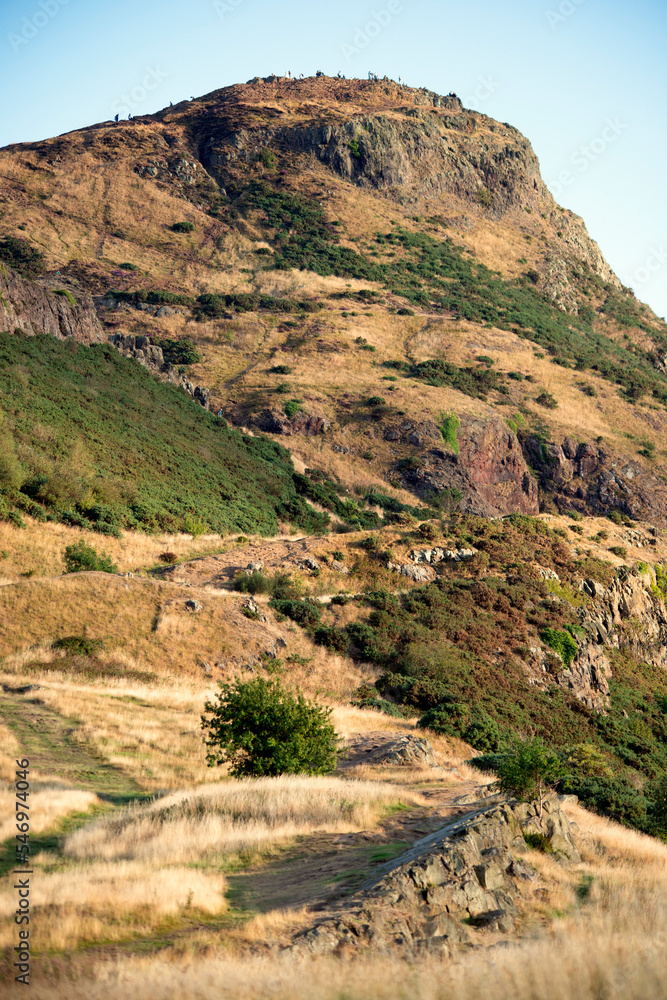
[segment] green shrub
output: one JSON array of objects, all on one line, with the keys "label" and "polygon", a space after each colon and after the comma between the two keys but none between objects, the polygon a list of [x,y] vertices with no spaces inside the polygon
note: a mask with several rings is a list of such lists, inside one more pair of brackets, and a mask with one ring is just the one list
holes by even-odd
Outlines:
[{"label": "green shrub", "polygon": [[195,227],[193,223],[188,221],[181,221],[173,224],[170,227],[173,232],[180,233],[189,233],[194,231]]},{"label": "green shrub", "polygon": [[264,149],[255,155],[255,162],[259,162],[267,169],[271,170],[275,169],[277,162],[276,154],[268,149]]},{"label": "green shrub", "polygon": [[75,307],[77,304],[76,300],[73,294],[67,289],[54,289],[54,293],[66,299],[70,306]]},{"label": "green shrub", "polygon": [[269,369],[269,373],[273,374],[288,375],[293,373],[293,369],[291,366],[284,364],[280,364]]},{"label": "green shrub", "polygon": [[77,655],[93,657],[104,648],[104,641],[100,639],[93,639],[80,635],[74,635],[61,638],[52,642],[52,648],[58,650],[62,650],[72,655]]},{"label": "green shrub", "polygon": [[577,643],[569,632],[551,628],[543,629],[540,637],[549,647],[559,654],[566,668],[569,668],[578,651]]},{"label": "green shrub", "polygon": [[320,623],[321,617],[321,605],[309,600],[302,601],[293,599],[283,599],[275,598],[271,600],[270,605],[275,610],[291,619],[304,628],[311,628]]},{"label": "green shrub", "polygon": [[24,239],[9,236],[0,240],[0,259],[15,270],[25,278],[32,279],[37,277],[45,272],[46,266],[43,254]]},{"label": "green shrub", "polygon": [[537,832],[527,832],[523,831],[523,838],[525,842],[531,849],[540,851],[542,853],[549,854],[554,853],[553,845],[545,834]]},{"label": "green shrub", "polygon": [[610,547],[607,549],[618,557],[623,559],[627,558],[627,548],[622,546],[615,545]]},{"label": "green shrub", "polygon": [[299,401],[295,400],[288,400],[284,406],[284,410],[286,415],[288,419],[292,419],[301,411],[302,407]]},{"label": "green shrub", "polygon": [[165,361],[175,366],[182,365],[191,365],[202,361],[202,356],[198,349],[188,339],[152,338],[154,344],[162,349]]},{"label": "green shrub", "polygon": [[254,594],[267,594],[272,592],[272,580],[259,571],[254,571],[251,573],[241,572],[236,575],[234,579],[234,589],[240,592]]},{"label": "green shrub", "polygon": [[378,395],[367,398],[366,405],[371,407],[384,406],[387,404],[385,398]]},{"label": "green shrub", "polygon": [[557,788],[561,793],[577,795],[585,806],[616,821],[643,829],[646,823],[647,802],[644,796],[626,780],[621,777],[608,778],[568,775],[559,782]]},{"label": "green shrub", "polygon": [[118,265],[120,269],[131,271],[135,271],[138,270],[138,266],[130,262],[124,262]]},{"label": "green shrub", "polygon": [[64,559],[67,573],[73,573],[87,571],[94,571],[114,574],[118,572],[118,568],[105,553],[99,555],[93,547],[82,541],[67,546],[64,552]]},{"label": "green shrub", "polygon": [[547,746],[540,736],[525,740],[513,739],[499,761],[497,770],[500,787],[522,801],[539,798],[541,817],[543,798],[548,787],[558,780],[561,770],[561,763],[556,753]]},{"label": "green shrub", "polygon": [[548,409],[554,409],[558,407],[558,402],[554,396],[546,390],[542,390],[535,399],[538,404]]},{"label": "green shrub", "polygon": [[454,412],[447,414],[443,414],[441,418],[440,430],[444,441],[455,455],[459,454],[459,446],[457,436],[457,432],[460,425],[460,420]]},{"label": "green shrub", "polygon": [[315,643],[334,651],[343,654],[347,653],[349,638],[347,632],[343,629],[321,625],[315,629],[314,636]]},{"label": "green shrub", "polygon": [[330,722],[331,710],[307,701],[299,692],[295,695],[284,689],[278,680],[258,678],[247,682],[237,681],[232,685],[222,682],[215,701],[206,701],[202,723],[209,767],[230,762],[230,773],[236,777],[274,776],[287,773],[298,774],[327,774],[336,767],[338,739]]}]

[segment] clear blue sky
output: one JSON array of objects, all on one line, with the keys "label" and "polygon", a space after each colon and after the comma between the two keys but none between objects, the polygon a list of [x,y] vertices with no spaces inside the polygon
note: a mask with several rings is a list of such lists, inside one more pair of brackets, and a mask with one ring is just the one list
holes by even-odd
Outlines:
[{"label": "clear blue sky", "polygon": [[544,179],[562,204],[582,215],[617,275],[662,316],[667,315],[667,201],[664,176],[667,159],[667,5],[664,0],[465,0],[397,0],[316,2],[303,0],[2,0],[0,7],[0,79],[4,99],[0,119],[0,145],[43,138],[112,117],[115,112],[139,114],[258,75],[323,71],[365,77],[369,70],[444,93],[456,91],[468,105],[519,128],[530,139],[540,159]]}]

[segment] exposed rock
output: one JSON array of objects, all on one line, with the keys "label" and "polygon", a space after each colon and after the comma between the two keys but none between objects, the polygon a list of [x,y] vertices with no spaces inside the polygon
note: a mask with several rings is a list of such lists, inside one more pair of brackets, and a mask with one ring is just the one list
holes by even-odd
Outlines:
[{"label": "exposed rock", "polygon": [[517,436],[497,417],[482,419],[462,414],[457,435],[459,447],[458,455],[437,449],[422,453],[423,467],[403,473],[410,486],[423,496],[433,492],[456,489],[462,493],[461,509],[482,516],[499,516],[517,511],[528,514],[538,514],[538,487],[525,460]]},{"label": "exposed rock", "polygon": [[348,567],[344,563],[334,560],[331,564],[332,569],[337,572],[345,575],[349,575],[350,571]]},{"label": "exposed rock", "polygon": [[324,433],[331,427],[330,421],[323,415],[301,411],[292,418],[288,418],[285,413],[275,410],[265,410],[257,414],[246,417],[241,414],[230,416],[235,423],[244,423],[264,432],[289,436],[298,434],[308,437]]},{"label": "exposed rock", "polygon": [[651,590],[649,578],[621,568],[608,588],[593,580],[586,580],[583,584],[584,592],[594,599],[591,605],[585,609],[581,616],[582,624],[599,645],[603,643],[616,647],[628,649],[645,661],[663,668],[667,668],[667,610],[663,601]]},{"label": "exposed rock", "polygon": [[550,568],[545,568],[541,566],[537,566],[538,575],[544,580],[551,580],[560,583],[560,577],[556,571]]},{"label": "exposed rock", "polygon": [[566,437],[561,444],[552,441],[547,445],[532,437],[523,437],[522,442],[526,462],[540,475],[540,485],[544,493],[553,500],[560,511],[574,510],[598,516],[616,508],[632,517],[650,520],[667,527],[667,483],[660,469],[647,469],[636,460],[625,460],[608,449],[588,442],[577,443]]},{"label": "exposed rock", "polygon": [[320,571],[321,567],[318,561],[314,557],[308,556],[302,560],[303,567],[311,571],[316,572]]},{"label": "exposed rock", "polygon": [[33,280],[25,279],[11,268],[0,263],[0,328],[30,336],[47,334],[62,340],[71,336],[78,342],[86,344],[102,342],[105,338],[90,295],[78,283],[59,276],[50,276]]},{"label": "exposed rock", "polygon": [[454,953],[459,946],[483,945],[486,939],[478,933],[484,930],[512,931],[522,897],[522,884],[537,877],[519,855],[527,851],[523,833],[542,833],[560,859],[576,863],[581,860],[571,836],[569,823],[555,795],[546,797],[541,816],[538,804],[509,802],[490,807],[453,822],[418,842],[401,857],[383,867],[370,883],[341,906],[340,912],[295,937],[292,948],[314,954],[375,951],[420,953],[425,949]]},{"label": "exposed rock", "polygon": [[431,549],[415,550],[410,551],[409,558],[416,563],[426,563],[434,565],[444,561],[448,561],[459,562],[468,560],[474,557],[478,552],[476,548],[462,549],[446,549],[435,547]]},{"label": "exposed rock", "polygon": [[164,360],[162,348],[152,344],[149,337],[141,335],[125,334],[116,333],[108,337],[109,342],[124,356],[131,357],[148,369],[162,381],[175,385],[181,388],[205,409],[209,409],[210,403],[210,389],[195,385],[179,372],[177,368]]},{"label": "exposed rock", "polygon": [[186,602],[185,605],[186,609],[190,612],[196,613],[203,610],[203,605],[199,602],[195,600],[191,599]]},{"label": "exposed rock", "polygon": [[428,739],[410,734],[380,732],[359,734],[349,740],[345,747],[341,762],[343,769],[361,764],[401,766],[415,766],[438,767],[433,747]]},{"label": "exposed rock", "polygon": [[246,571],[249,573],[262,572],[264,568],[264,562],[260,560],[258,561],[251,562],[246,566]]},{"label": "exposed rock", "polygon": [[399,564],[388,561],[387,568],[417,583],[421,583],[430,582],[436,578],[435,570],[428,566],[418,566],[406,564]]}]

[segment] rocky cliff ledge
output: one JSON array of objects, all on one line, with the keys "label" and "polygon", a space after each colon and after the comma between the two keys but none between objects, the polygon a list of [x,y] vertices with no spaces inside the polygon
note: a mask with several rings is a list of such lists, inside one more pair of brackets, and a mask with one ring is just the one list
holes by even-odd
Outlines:
[{"label": "rocky cliff ledge", "polygon": [[92,298],[78,283],[54,276],[31,280],[25,279],[7,265],[0,264],[0,328],[30,336],[48,334],[62,340],[70,336],[82,344],[100,343],[106,339],[97,316]]}]

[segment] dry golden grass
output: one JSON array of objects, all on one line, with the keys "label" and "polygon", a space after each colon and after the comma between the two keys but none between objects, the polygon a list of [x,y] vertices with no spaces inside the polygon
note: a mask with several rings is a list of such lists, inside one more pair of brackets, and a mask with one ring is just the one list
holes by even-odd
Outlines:
[{"label": "dry golden grass", "polygon": [[97,533],[57,523],[41,523],[26,517],[27,530],[17,529],[7,522],[0,522],[0,550],[8,553],[0,562],[0,572],[6,580],[17,580],[28,573],[36,577],[61,575],[65,572],[64,555],[65,548],[82,540],[100,552],[106,552],[122,573],[133,572],[160,564],[159,555],[165,552],[174,552],[179,559],[191,559],[220,551],[225,545],[225,540],[218,535],[203,535],[195,541],[188,535],[150,535],[137,532],[124,532],[121,539],[102,537]]},{"label": "dry golden grass", "polygon": [[[28,805],[30,820],[30,833],[36,835],[52,827],[57,821],[72,813],[85,813],[100,802],[96,794],[79,789],[65,787],[61,784],[51,786],[38,783],[31,771],[31,787]],[[14,789],[11,787],[0,789],[0,841],[8,840],[16,835],[15,808],[16,795]]]},{"label": "dry golden grass", "polygon": [[340,833],[369,829],[374,825],[383,809],[399,802],[421,804],[421,796],[404,788],[383,783],[350,781],[332,777],[316,778],[284,776],[276,778],[252,779],[205,786],[171,794],[148,805],[131,807],[122,812],[104,816],[69,836],[64,847],[66,856],[77,859],[138,860],[160,864],[184,863],[194,857],[204,858],[211,855],[253,852],[314,831]]},{"label": "dry golden grass", "polygon": [[[161,868],[138,862],[98,863],[60,871],[44,870],[39,857],[32,862],[35,870],[31,892],[31,944],[38,949],[71,950],[83,941],[128,939],[139,934],[150,934],[167,917],[189,911],[213,915],[226,910],[225,879],[219,872],[203,872],[190,867]],[[13,919],[16,902],[9,877],[0,895],[0,947],[12,946],[16,935]]]},{"label": "dry golden grass", "polygon": [[[84,623],[88,637],[102,639],[110,653],[116,650],[143,662],[143,670],[201,675],[201,661],[215,663],[238,657],[256,657],[270,647],[282,630],[270,624],[248,621],[241,612],[243,599],[217,595],[143,578],[129,579],[103,573],[80,573],[62,577],[30,580],[0,588],[0,655],[8,655],[33,646],[46,645],[63,636],[81,634]],[[186,609],[186,602],[195,598],[204,609],[194,615]]]},{"label": "dry golden grass", "polygon": [[[570,1000],[664,1000],[664,947],[659,928],[649,928],[636,911],[628,914],[631,924],[625,935],[618,935],[603,922],[583,918],[566,931],[525,942],[517,947],[463,955],[455,961],[422,955],[417,962],[407,962],[390,955],[349,961],[338,959],[297,959],[288,954],[247,957],[202,958],[189,955],[169,957],[161,956],[97,963],[93,973],[83,974],[60,985],[39,980],[30,985],[36,1000],[64,996],[73,1000],[102,1000],[121,995],[128,1000],[205,1000],[221,991],[238,1000],[355,1000]],[[14,989],[9,995],[21,995]]]}]

